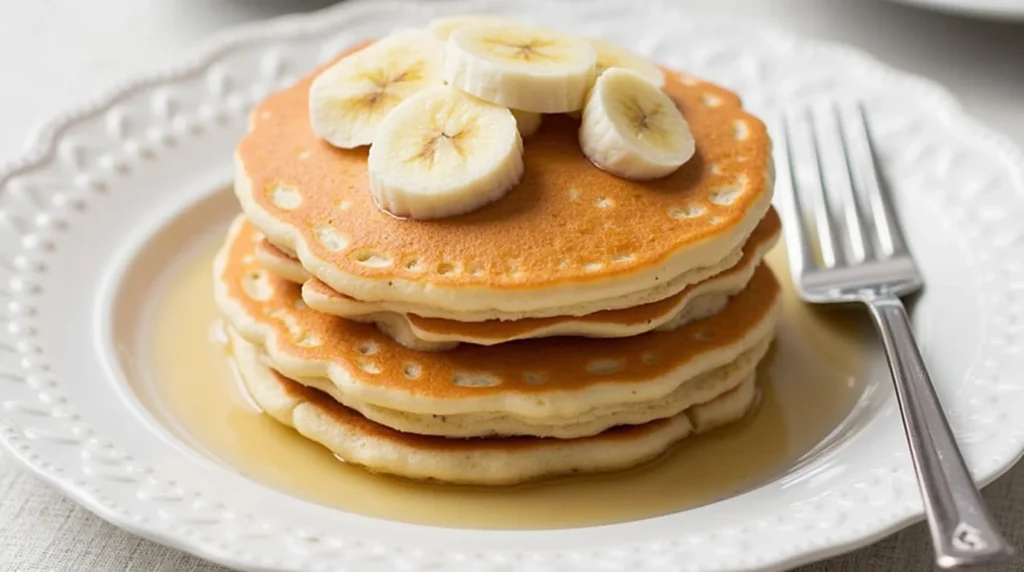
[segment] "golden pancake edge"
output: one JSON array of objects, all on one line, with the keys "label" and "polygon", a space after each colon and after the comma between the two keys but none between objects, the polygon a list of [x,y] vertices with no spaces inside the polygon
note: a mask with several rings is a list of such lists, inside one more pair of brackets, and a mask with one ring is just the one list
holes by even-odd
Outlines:
[{"label": "golden pancake edge", "polygon": [[557,316],[546,318],[527,318],[512,321],[492,320],[480,322],[468,322],[381,310],[378,304],[362,302],[337,293],[321,281],[311,277],[295,258],[265,240],[257,244],[256,259],[268,270],[289,281],[303,283],[302,298],[313,309],[364,322],[373,322],[406,347],[422,351],[436,351],[449,349],[459,343],[494,345],[516,340],[558,336],[627,337],[658,329],[670,329],[716,313],[727,303],[728,297],[737,293],[747,284],[764,255],[776,244],[781,232],[781,223],[775,209],[770,209],[751,234],[743,249],[742,257],[735,265],[707,279],[688,286],[670,297],[639,306],[617,310],[606,310],[582,316]]}]

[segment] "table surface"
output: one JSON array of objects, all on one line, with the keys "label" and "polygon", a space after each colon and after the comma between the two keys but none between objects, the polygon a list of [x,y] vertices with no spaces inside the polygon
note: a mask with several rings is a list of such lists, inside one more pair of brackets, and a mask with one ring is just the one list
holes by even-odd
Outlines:
[{"label": "table surface", "polygon": [[[225,27],[291,12],[313,10],[331,3],[321,0],[127,0],[83,1],[39,0],[5,3],[0,21],[0,70],[4,70],[5,85],[25,88],[4,90],[0,105],[0,162],[18,153],[33,128],[41,121],[123,77],[171,62],[200,40]],[[1024,25],[959,18],[875,0],[676,0],[693,14],[739,15],[806,36],[847,43],[868,51],[891,65],[935,80],[947,86],[977,118],[1024,145]],[[0,570],[41,572],[118,571],[216,572],[224,569],[185,554],[124,533],[75,505],[26,473],[0,454]],[[932,570],[930,545],[924,525],[916,525],[868,548],[801,569],[802,572],[886,570],[913,572]],[[1024,547],[1024,463],[985,489],[985,496],[1011,542]],[[1021,570],[1021,561],[992,571]]]}]

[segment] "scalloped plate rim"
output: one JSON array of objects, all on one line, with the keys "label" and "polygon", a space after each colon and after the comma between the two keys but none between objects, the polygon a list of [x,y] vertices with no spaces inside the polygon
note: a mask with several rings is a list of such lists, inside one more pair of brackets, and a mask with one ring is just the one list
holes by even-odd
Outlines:
[{"label": "scalloped plate rim", "polygon": [[[169,67],[162,71],[135,76],[88,99],[88,103],[69,108],[34,130],[21,156],[0,166],[0,183],[25,170],[41,164],[54,155],[60,133],[77,121],[99,112],[136,91],[196,74],[217,61],[225,52],[267,36],[293,37],[302,35],[304,27],[333,26],[330,15],[370,4],[365,0],[357,0],[306,15],[281,17],[267,22],[244,25],[215,35],[189,54],[184,63]],[[55,471],[44,469],[39,462],[30,459],[29,449],[19,446],[25,440],[15,433],[18,424],[0,412],[0,441],[10,457],[76,502],[108,522],[138,535],[228,566],[239,566],[240,562],[206,544],[189,543],[163,529],[137,525],[114,510],[97,495],[76,485]],[[907,74],[890,67],[864,52],[841,44],[806,40],[775,30],[757,30],[761,33],[797,45],[812,45],[885,72],[891,78],[928,94],[930,103],[945,113],[945,121],[954,123],[1007,154],[1007,158],[1019,165],[1024,164],[1024,154],[1004,136],[977,123],[948,92],[929,80]],[[867,531],[844,543],[794,551],[771,565],[770,569],[780,569],[809,562],[869,544],[913,522],[921,520],[923,514],[918,510],[898,518],[886,526]],[[1009,470],[1024,453],[1024,441],[1019,441],[1016,452],[991,465],[978,481],[987,484]],[[1012,172],[1017,182],[1024,181],[1024,172],[1018,168]],[[407,5],[403,2],[379,2],[394,7]],[[314,22],[317,17],[324,17],[323,22]],[[246,564],[247,569],[263,569]]]}]

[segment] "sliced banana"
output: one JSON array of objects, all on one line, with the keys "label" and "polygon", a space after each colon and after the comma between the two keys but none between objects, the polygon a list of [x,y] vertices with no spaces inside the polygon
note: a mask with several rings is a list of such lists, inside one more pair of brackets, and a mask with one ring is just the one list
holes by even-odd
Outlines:
[{"label": "sliced banana", "polygon": [[442,74],[445,45],[428,32],[420,30],[405,30],[391,35],[339,61],[319,74],[310,87],[309,102],[311,125],[317,135],[336,147],[352,148],[372,144],[381,123],[391,110],[407,97],[426,88],[443,84]]},{"label": "sliced banana", "polygon": [[525,138],[531,136],[539,130],[542,122],[542,114],[538,113],[513,109],[510,110],[516,121],[521,136]]},{"label": "sliced banana", "polygon": [[591,44],[580,38],[539,27],[523,25],[489,25],[465,27],[452,33],[447,42],[444,65],[444,79],[450,84],[483,100],[513,109],[542,113],[563,113],[580,109],[595,75],[596,53]]},{"label": "sliced banana", "polygon": [[638,55],[616,44],[601,39],[591,38],[589,40],[595,49],[597,58],[596,64],[597,68],[596,72],[598,76],[609,68],[623,68],[635,71],[642,75],[659,88],[663,87],[665,83],[665,77],[663,71],[657,66]]},{"label": "sliced banana", "polygon": [[427,28],[435,37],[442,41],[446,41],[454,31],[467,27],[491,25],[517,25],[520,23],[513,19],[490,15],[455,15],[443,17],[435,18],[428,23]]},{"label": "sliced banana", "polygon": [[515,119],[509,110],[471,97],[451,86],[440,86],[424,90],[404,100],[385,119],[369,152],[368,162],[370,189],[380,207],[398,216],[420,219],[433,219],[469,212],[500,198],[518,183],[523,173],[523,144]]},{"label": "sliced banana", "polygon": [[621,177],[636,180],[645,180],[663,177],[672,173],[692,157],[695,151],[695,143],[688,124],[670,97],[636,71],[613,67],[599,76],[587,99],[582,115],[579,139],[584,154],[599,168]]}]

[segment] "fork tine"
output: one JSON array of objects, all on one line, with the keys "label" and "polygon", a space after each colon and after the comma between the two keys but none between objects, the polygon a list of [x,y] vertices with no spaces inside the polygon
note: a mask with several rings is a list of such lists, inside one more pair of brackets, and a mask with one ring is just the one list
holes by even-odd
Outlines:
[{"label": "fork tine", "polygon": [[840,245],[836,232],[834,219],[826,191],[827,186],[823,161],[816,129],[816,124],[810,107],[804,109],[803,115],[807,126],[811,145],[810,151],[813,156],[814,182],[810,185],[817,188],[806,189],[812,196],[811,200],[813,213],[816,225],[823,266],[829,269],[838,265],[845,265],[846,257]]},{"label": "fork tine", "polygon": [[836,145],[842,165],[833,181],[835,185],[832,189],[826,188],[826,194],[838,199],[842,207],[843,220],[847,239],[847,244],[850,250],[849,254],[854,262],[861,262],[866,259],[871,248],[871,241],[866,238],[859,203],[855,189],[853,173],[855,166],[851,161],[850,154],[841,117],[841,109],[839,104],[831,104],[829,110],[835,128],[828,131]]},{"label": "fork tine", "polygon": [[877,170],[877,153],[870,132],[870,126],[863,103],[859,101],[855,106],[855,112],[843,114],[847,116],[842,122],[842,131],[847,147],[847,157],[856,190],[867,202],[878,243],[877,254],[878,258],[884,258],[897,254],[903,254],[907,252],[904,238],[892,204],[889,191]]},{"label": "fork tine", "polygon": [[786,244],[792,275],[799,276],[808,265],[815,266],[815,257],[811,244],[811,238],[806,225],[806,217],[796,190],[793,177],[794,159],[789,143],[789,122],[784,114],[779,114],[774,118],[776,136],[773,141],[775,148],[775,155],[782,158],[776,161],[776,184],[783,189],[784,201],[782,207],[788,215],[788,223],[782,227],[786,237]]}]

